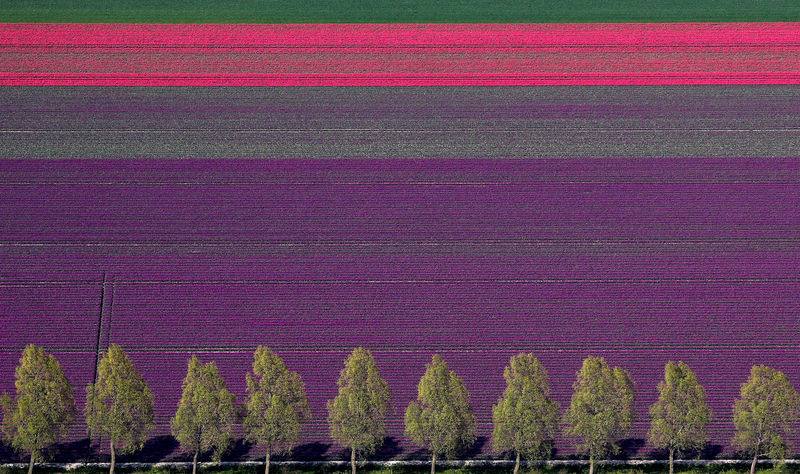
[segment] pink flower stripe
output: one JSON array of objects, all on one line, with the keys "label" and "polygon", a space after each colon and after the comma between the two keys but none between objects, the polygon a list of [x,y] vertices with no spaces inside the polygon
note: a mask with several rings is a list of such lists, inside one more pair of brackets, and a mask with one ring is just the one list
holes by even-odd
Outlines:
[{"label": "pink flower stripe", "polygon": [[0,24],[0,85],[165,85],[298,86],[507,85],[800,84],[800,23],[739,23],[721,24],[689,23],[685,24],[500,24],[282,25],[36,24]]}]

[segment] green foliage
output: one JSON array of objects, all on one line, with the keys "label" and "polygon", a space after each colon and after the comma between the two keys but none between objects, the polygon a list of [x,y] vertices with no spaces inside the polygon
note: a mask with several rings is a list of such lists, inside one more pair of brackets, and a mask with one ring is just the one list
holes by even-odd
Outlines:
[{"label": "green foliage", "polygon": [[748,381],[741,385],[740,397],[734,402],[734,424],[737,429],[732,443],[753,456],[769,455],[772,459],[782,459],[787,451],[786,437],[790,436],[793,423],[797,421],[800,397],[786,376],[781,372],[769,367],[760,365],[752,367]]},{"label": "green foliage", "polygon": [[299,436],[302,423],[310,419],[310,409],[303,382],[297,373],[289,371],[280,357],[265,347],[259,346],[254,354],[253,375],[247,373],[247,412],[244,422],[244,429],[248,440],[256,442],[266,447],[269,453],[290,451]]},{"label": "green foliage", "polygon": [[232,442],[232,426],[235,420],[236,410],[234,396],[228,391],[216,365],[213,361],[203,365],[195,355],[189,360],[187,374],[182,384],[183,392],[176,414],[171,422],[172,434],[179,442],[183,450],[194,453],[201,453],[212,451],[215,460],[219,461]]},{"label": "green foliage", "polygon": [[116,344],[112,344],[99,363],[96,383],[86,385],[86,416],[89,432],[99,433],[110,440],[117,451],[122,454],[134,452],[143,446],[154,427],[154,405],[151,391],[128,355]]},{"label": "green foliage", "polygon": [[356,348],[348,358],[338,380],[339,393],[334,399],[327,402],[328,421],[332,438],[341,445],[352,449],[361,454],[371,454],[383,443],[386,435],[385,418],[390,409],[390,393],[388,385],[380,376],[377,365],[370,351],[363,348]]},{"label": "green foliage", "polygon": [[3,416],[2,431],[10,439],[12,447],[18,450],[30,453],[33,458],[43,459],[47,447],[63,439],[76,416],[76,410],[72,389],[59,363],[54,356],[47,353],[41,348],[31,344],[26,347],[15,371],[15,383],[16,393],[15,397],[5,395],[2,400]]},{"label": "green foliage", "polygon": [[584,444],[579,447],[594,458],[601,457],[607,454],[620,452],[617,440],[626,435],[633,422],[634,383],[629,373],[619,367],[610,368],[604,358],[588,357],[583,362],[582,368],[578,373],[570,406],[564,418],[567,434],[581,438]]},{"label": "green foliage", "polygon": [[685,363],[681,362],[677,364],[671,361],[665,366],[665,380],[659,383],[658,389],[660,393],[658,401],[650,407],[651,425],[648,435],[649,442],[657,449],[665,449],[674,450],[679,452],[694,449],[701,449],[707,442],[706,428],[711,419],[711,412],[706,402],[706,396],[703,387],[699,384],[695,375]]},{"label": "green foliage", "polygon": [[451,371],[443,360],[438,355],[434,355],[418,385],[418,399],[410,403],[405,414],[405,431],[417,444],[427,448],[435,455],[443,454],[450,457],[460,450],[470,446],[476,441],[476,422],[474,414],[469,404],[468,395],[463,381],[455,372]]},{"label": "green foliage", "polygon": [[552,23],[659,22],[743,22],[796,21],[800,16],[800,6],[796,0],[743,1],[715,0],[653,0],[646,2],[639,0],[598,1],[594,0],[506,0],[501,3],[490,0],[441,0],[437,1],[409,0],[394,1],[378,0],[298,0],[290,2],[275,0],[173,0],[166,2],[155,0],[3,0],[0,4],[0,22],[153,23]]},{"label": "green foliage", "polygon": [[510,365],[505,368],[504,375],[507,385],[503,395],[493,409],[493,420],[494,426],[492,438],[495,451],[511,450],[529,459],[548,457],[552,449],[552,440],[557,432],[559,419],[559,406],[550,396],[550,387],[547,374],[543,366],[534,355],[522,353],[510,358]]}]

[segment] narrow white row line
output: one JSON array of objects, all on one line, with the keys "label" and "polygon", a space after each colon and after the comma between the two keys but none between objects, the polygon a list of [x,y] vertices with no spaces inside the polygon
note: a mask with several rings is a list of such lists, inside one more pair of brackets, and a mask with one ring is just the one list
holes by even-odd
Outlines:
[{"label": "narrow white row line", "polygon": [[[279,185],[291,185],[295,186],[312,185],[395,186],[442,186],[446,185],[471,186],[530,186],[592,184],[611,186],[621,184],[755,184],[759,183],[772,184],[798,184],[798,178],[752,179],[729,179],[709,178],[705,179],[646,179],[630,180],[626,179],[610,180],[555,180],[529,181],[372,181],[283,181],[279,180],[271,181],[161,181],[136,181],[130,180],[108,181],[0,181],[0,186],[11,185],[152,185],[164,186],[177,185],[193,186],[202,185],[254,185],[258,184]],[[795,173],[800,177],[800,169]]]},{"label": "narrow white row line", "polygon": [[[585,279],[334,279],[258,280],[253,279],[237,280],[114,280],[119,284],[143,285],[158,284],[190,285],[199,284],[226,284],[301,285],[309,284],[322,285],[353,284],[513,284],[566,283],[696,283],[722,282],[737,283],[800,283],[800,278],[669,278],[647,279],[626,278],[592,279]],[[0,282],[0,287],[15,287],[37,285],[81,285],[97,283],[93,280],[70,281],[48,280],[30,280],[15,282]]]},{"label": "narrow white row line", "polygon": [[78,133],[229,133],[303,133],[326,132],[382,132],[405,133],[472,133],[476,132],[493,133],[529,133],[533,132],[588,133],[645,132],[669,132],[673,131],[684,132],[698,131],[703,132],[799,132],[800,128],[796,127],[789,128],[757,128],[745,129],[699,128],[558,128],[502,129],[471,128],[451,129],[392,129],[370,128],[334,128],[288,129],[268,128],[260,129],[215,129],[211,128],[185,129],[43,129],[0,129],[0,133],[15,134],[32,134],[51,133],[55,134]]},{"label": "narrow white row line", "polygon": [[405,246],[409,245],[422,246],[449,247],[459,245],[485,245],[489,244],[512,245],[541,245],[556,246],[571,245],[594,246],[619,245],[670,245],[674,246],[695,245],[782,244],[800,244],[800,239],[796,238],[780,239],[695,240],[678,240],[674,241],[660,240],[577,240],[573,239],[545,240],[503,240],[497,239],[421,241],[385,240],[364,241],[356,240],[343,240],[296,242],[254,242],[250,241],[224,242],[67,242],[0,242],[0,247],[151,247],[174,246],[201,247],[269,246],[282,247],[337,246]]}]

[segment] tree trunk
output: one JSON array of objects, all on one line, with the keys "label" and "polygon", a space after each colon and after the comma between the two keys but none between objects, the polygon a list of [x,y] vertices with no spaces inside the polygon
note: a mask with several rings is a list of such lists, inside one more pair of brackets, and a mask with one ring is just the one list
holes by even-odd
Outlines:
[{"label": "tree trunk", "polygon": [[113,441],[110,441],[111,460],[110,467],[110,474],[114,474],[115,468],[115,451]]},{"label": "tree trunk", "polygon": [[593,474],[594,470],[594,459],[592,455],[590,455],[590,467],[589,474]]},{"label": "tree trunk", "polygon": [[195,452],[193,460],[193,467],[192,474],[196,474],[197,466],[197,461],[199,453],[199,449],[195,451]]},{"label": "tree trunk", "polygon": [[516,461],[514,470],[513,474],[518,474],[520,463],[520,454],[518,451],[516,454]]},{"label": "tree trunk", "polygon": [[674,474],[674,449],[670,449],[669,454],[669,474]]},{"label": "tree trunk", "polygon": [[755,474],[755,471],[757,459],[758,455],[756,454],[753,459],[751,464],[750,473],[751,474]]},{"label": "tree trunk", "polygon": [[431,474],[435,474],[436,455],[435,451],[432,455],[431,470]]},{"label": "tree trunk", "polygon": [[265,461],[265,474],[269,474],[270,466],[270,450],[268,450],[266,454]]},{"label": "tree trunk", "polygon": [[352,474],[356,474],[356,458],[355,449],[351,447],[351,468]]},{"label": "tree trunk", "polygon": [[35,454],[31,453],[28,471],[28,474],[32,474],[33,470],[34,462],[34,455]]}]

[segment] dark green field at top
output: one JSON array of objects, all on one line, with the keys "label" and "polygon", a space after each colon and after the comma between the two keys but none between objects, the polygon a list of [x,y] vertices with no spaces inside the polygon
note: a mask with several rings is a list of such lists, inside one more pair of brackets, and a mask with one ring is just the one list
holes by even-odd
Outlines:
[{"label": "dark green field at top", "polygon": [[693,22],[737,22],[800,21],[800,0],[614,0],[385,0],[0,0],[0,22],[154,23],[506,23]]}]

